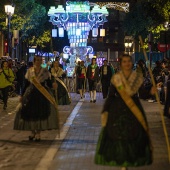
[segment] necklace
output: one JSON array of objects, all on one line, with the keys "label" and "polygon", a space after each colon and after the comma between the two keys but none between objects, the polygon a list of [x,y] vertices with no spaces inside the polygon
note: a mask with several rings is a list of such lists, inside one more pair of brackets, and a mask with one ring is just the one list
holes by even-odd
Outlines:
[{"label": "necklace", "polygon": [[91,65],[92,69],[96,69],[97,65],[98,64],[93,64],[95,65]]}]

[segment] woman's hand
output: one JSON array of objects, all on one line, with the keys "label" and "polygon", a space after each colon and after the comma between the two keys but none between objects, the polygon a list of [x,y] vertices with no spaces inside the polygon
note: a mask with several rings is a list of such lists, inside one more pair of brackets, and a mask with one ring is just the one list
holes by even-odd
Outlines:
[{"label": "woman's hand", "polygon": [[108,116],[108,112],[103,112],[101,115],[101,123],[102,127],[105,127],[107,123]]},{"label": "woman's hand", "polygon": [[151,91],[150,89],[150,94],[153,95],[155,95],[157,91],[157,87],[152,86]]},{"label": "woman's hand", "polygon": [[53,83],[52,85],[53,89],[57,89],[58,86],[57,83]]}]

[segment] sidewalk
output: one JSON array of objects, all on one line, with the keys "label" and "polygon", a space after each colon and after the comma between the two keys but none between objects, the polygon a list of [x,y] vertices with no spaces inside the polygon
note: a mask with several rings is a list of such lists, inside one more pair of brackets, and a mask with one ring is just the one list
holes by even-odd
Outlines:
[{"label": "sidewalk", "polygon": [[[14,111],[19,102],[19,97],[12,97],[14,98],[9,98],[7,110],[3,110],[3,104],[0,104],[0,170],[35,170],[36,167],[48,150],[49,148],[52,144],[57,134],[57,130],[44,131],[42,132],[41,137],[42,138],[41,142],[37,142],[31,141],[28,140],[28,136],[30,135],[30,132],[24,131],[19,131],[13,130],[13,126],[15,115]],[[79,100],[79,96],[75,93],[71,93],[72,102],[71,105],[58,106],[60,118],[60,126],[62,127],[64,123],[65,123],[67,118],[70,114]],[[57,140],[57,144],[61,146],[61,140]]]},{"label": "sidewalk", "polygon": [[[97,103],[90,103],[89,100],[90,100],[88,95],[84,102],[79,101],[79,104],[82,104],[78,111],[78,112],[66,136],[58,150],[58,151],[51,163],[49,170],[120,170],[120,167],[110,167],[95,165],[94,162],[94,156],[97,142],[101,127],[100,122],[100,114],[104,101],[101,94],[98,93],[97,99]],[[142,170],[170,170],[170,165],[168,161],[168,157],[167,148],[163,131],[160,114],[158,112],[158,108],[156,103],[149,103],[146,101],[142,101],[146,112],[150,128],[151,134],[154,150],[154,160],[153,165],[136,168],[129,168],[129,170],[133,170],[137,169]],[[170,136],[170,120],[165,118],[166,124],[168,127],[168,132]]]}]

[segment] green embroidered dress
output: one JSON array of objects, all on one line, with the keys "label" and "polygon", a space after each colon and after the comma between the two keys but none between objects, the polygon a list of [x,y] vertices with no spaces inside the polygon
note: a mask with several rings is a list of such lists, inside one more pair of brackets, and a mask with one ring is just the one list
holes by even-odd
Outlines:
[{"label": "green embroidered dress", "polygon": [[[148,135],[140,123],[136,118],[132,112],[127,106],[117,91],[113,83],[110,88],[110,92],[108,97],[106,100],[102,113],[108,112],[108,120],[105,127],[102,128],[98,141],[96,150],[95,159],[96,164],[112,166],[129,167],[134,167],[139,166],[148,165],[152,163],[152,149],[150,139]],[[132,94],[131,97],[136,105],[137,105],[143,116],[146,122],[146,119],[144,111],[137,95],[138,94]],[[135,82],[136,77],[135,79],[132,75],[130,83]]]}]

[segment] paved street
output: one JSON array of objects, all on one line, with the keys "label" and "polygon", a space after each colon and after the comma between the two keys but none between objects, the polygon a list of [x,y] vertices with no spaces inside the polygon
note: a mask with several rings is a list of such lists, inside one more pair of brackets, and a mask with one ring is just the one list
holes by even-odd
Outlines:
[{"label": "paved street", "polygon": [[[104,100],[103,101],[101,93],[97,93],[97,103],[89,103],[89,96],[87,93],[84,101],[79,100],[79,95],[72,93],[72,104],[69,106],[59,106],[61,121],[61,134],[59,139],[55,130],[42,132],[42,141],[38,143],[28,141],[29,132],[15,131],[13,130],[13,123],[15,115],[13,112],[18,102],[18,97],[10,98],[7,111],[2,111],[2,104],[0,104],[0,170],[48,170],[118,170],[121,168],[113,167],[106,167],[95,165],[93,160],[98,137],[101,129],[100,118],[100,114]],[[145,109],[149,123],[154,150],[154,163],[150,166],[135,168],[128,168],[133,170],[137,169],[142,170],[170,170],[170,165],[168,161],[168,156],[166,144],[162,126],[160,114],[158,112],[158,107],[156,103],[149,103],[146,101],[141,101]],[[165,121],[168,128],[169,139],[170,137],[170,120],[165,118]]]}]

